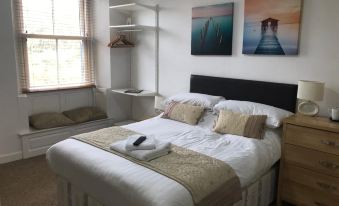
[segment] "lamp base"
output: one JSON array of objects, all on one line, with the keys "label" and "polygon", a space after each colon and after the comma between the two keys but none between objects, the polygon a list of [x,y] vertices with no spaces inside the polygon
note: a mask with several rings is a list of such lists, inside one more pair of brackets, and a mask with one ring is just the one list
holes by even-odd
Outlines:
[{"label": "lamp base", "polygon": [[309,101],[305,101],[301,103],[298,106],[298,112],[303,115],[310,116],[316,116],[319,112],[319,108],[318,104],[314,103],[316,102]]}]

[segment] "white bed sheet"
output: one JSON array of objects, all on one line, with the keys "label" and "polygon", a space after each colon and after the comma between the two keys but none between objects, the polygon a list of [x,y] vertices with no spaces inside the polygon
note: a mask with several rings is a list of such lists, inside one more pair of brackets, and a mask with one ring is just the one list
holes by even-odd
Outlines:
[{"label": "white bed sheet", "polygon": [[[148,206],[189,206],[193,205],[192,199],[190,193],[179,183],[155,172],[113,154],[73,139],[68,139],[51,147],[48,152],[47,157],[53,170],[59,175],[82,188],[105,205],[122,205],[127,206],[131,205]],[[213,117],[207,115],[206,120],[208,122],[201,123],[197,126],[192,126],[182,123],[157,117],[144,121],[124,126],[126,128],[148,135],[154,134],[158,138],[169,140],[174,144],[180,146],[202,153],[221,160],[227,163],[233,168],[240,179],[242,187],[245,187],[253,182],[268,170],[280,157],[280,138],[277,132],[270,130],[266,130],[264,140],[257,140],[231,135],[221,135],[211,132],[209,128],[210,122]]]}]

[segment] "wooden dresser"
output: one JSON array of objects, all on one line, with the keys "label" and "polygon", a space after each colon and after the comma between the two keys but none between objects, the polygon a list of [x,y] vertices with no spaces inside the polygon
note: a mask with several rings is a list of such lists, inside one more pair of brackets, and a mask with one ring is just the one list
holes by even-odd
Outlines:
[{"label": "wooden dresser", "polygon": [[296,205],[319,206],[339,206],[339,123],[332,122],[326,118],[320,117],[309,117],[296,115],[284,120],[284,130],[282,146],[282,154],[279,179],[278,200],[278,206],[281,205],[281,201],[285,201]]}]

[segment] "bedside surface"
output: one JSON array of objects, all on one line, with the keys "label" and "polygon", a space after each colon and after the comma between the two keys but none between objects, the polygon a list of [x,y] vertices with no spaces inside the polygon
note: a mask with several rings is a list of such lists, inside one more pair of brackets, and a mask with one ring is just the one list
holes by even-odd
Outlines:
[{"label": "bedside surface", "polygon": [[328,131],[337,132],[339,133],[339,123],[337,122],[332,121],[327,117],[312,117],[300,115],[294,115],[284,120],[284,123],[292,124],[300,126],[308,127],[316,129],[324,130]]}]

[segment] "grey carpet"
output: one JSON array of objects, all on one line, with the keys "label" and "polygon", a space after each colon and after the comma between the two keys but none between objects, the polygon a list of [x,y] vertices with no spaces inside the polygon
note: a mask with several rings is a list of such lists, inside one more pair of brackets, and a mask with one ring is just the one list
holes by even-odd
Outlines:
[{"label": "grey carpet", "polygon": [[[56,206],[56,194],[57,188],[56,177],[49,168],[46,161],[45,156],[39,156],[31,159],[23,160],[18,161],[6,164],[0,165],[0,206]],[[289,204],[285,205],[285,206],[289,206]],[[274,206],[275,204],[270,205]]]},{"label": "grey carpet", "polygon": [[56,206],[56,177],[49,168],[46,161],[45,156],[41,156],[33,158],[0,165],[0,206]]}]

